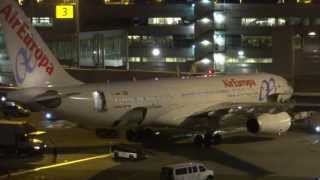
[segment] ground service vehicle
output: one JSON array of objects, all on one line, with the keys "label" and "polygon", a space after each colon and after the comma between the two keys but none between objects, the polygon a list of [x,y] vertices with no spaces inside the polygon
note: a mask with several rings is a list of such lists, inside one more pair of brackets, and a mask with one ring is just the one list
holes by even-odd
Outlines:
[{"label": "ground service vehicle", "polygon": [[39,135],[45,133],[42,131],[38,131],[32,126],[26,122],[24,121],[16,121],[0,120],[0,151],[5,154],[15,154],[19,155],[24,154],[37,155],[42,154],[47,146],[38,136]]},{"label": "ground service vehicle", "polygon": [[112,147],[112,156],[114,160],[124,159],[137,160],[141,160],[146,158],[146,154],[139,148],[135,147],[131,145],[120,144]]},{"label": "ground service vehicle", "polygon": [[160,179],[163,180],[212,180],[214,177],[214,173],[212,170],[208,170],[202,163],[198,163],[190,162],[191,163],[187,163],[175,164],[166,166],[161,169]]}]

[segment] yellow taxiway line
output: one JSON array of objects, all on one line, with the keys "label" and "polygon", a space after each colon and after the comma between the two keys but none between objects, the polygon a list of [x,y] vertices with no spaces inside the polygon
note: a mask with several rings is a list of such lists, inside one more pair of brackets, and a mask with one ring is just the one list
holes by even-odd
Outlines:
[{"label": "yellow taxiway line", "polygon": [[7,175],[0,176],[0,178],[3,178],[13,176],[23,175],[23,174],[35,172],[48,169],[60,167],[83,162],[92,160],[106,158],[111,156],[112,154],[110,153],[108,154],[106,154],[92,157],[80,159],[67,162],[60,163],[44,166],[32,169],[21,171],[11,173]]}]

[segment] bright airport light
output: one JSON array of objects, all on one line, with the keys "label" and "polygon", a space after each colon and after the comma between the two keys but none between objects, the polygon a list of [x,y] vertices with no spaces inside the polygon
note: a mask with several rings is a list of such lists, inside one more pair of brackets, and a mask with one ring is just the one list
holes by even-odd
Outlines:
[{"label": "bright airport light", "polygon": [[5,102],[6,101],[6,97],[4,96],[2,96],[1,99],[2,102]]},{"label": "bright airport light", "polygon": [[206,64],[206,65],[211,63],[211,60],[207,58],[205,58],[200,61],[204,64]]},{"label": "bright airport light", "polygon": [[202,42],[201,40],[201,44],[204,46],[208,46],[210,43],[211,42],[207,40],[203,40]]},{"label": "bright airport light", "polygon": [[221,13],[219,12],[215,12],[214,15],[214,22],[218,24],[222,24],[225,20],[225,16]]},{"label": "bright airport light", "polygon": [[312,31],[313,32],[309,32],[308,35],[311,36],[316,36],[318,34],[316,32]]},{"label": "bright airport light", "polygon": [[211,20],[209,18],[205,17],[206,18],[202,18],[201,21],[203,24],[208,24]]},{"label": "bright airport light", "polygon": [[52,118],[52,114],[48,112],[45,114],[46,119],[51,119]]},{"label": "bright airport light", "polygon": [[224,46],[225,42],[225,40],[223,36],[216,34],[214,36],[214,41],[217,45],[222,46]]},{"label": "bright airport light", "polygon": [[159,56],[161,52],[160,53],[160,49],[156,48],[155,47],[152,51],[152,55],[155,56]]},{"label": "bright airport light", "polygon": [[238,53],[238,55],[240,58],[244,57],[245,54],[243,50],[239,50]]},{"label": "bright airport light", "polygon": [[210,3],[210,0],[202,0],[201,2],[206,4]]}]

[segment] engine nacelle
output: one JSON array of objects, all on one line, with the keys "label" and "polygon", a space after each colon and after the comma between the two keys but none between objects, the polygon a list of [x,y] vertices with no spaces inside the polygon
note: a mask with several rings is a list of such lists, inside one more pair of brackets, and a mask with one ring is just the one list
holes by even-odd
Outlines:
[{"label": "engine nacelle", "polygon": [[291,125],[291,121],[292,119],[290,115],[286,112],[283,112],[274,114],[266,113],[260,115],[256,118],[249,119],[247,122],[247,130],[251,133],[258,134],[277,134],[279,135],[284,132],[288,131]]}]

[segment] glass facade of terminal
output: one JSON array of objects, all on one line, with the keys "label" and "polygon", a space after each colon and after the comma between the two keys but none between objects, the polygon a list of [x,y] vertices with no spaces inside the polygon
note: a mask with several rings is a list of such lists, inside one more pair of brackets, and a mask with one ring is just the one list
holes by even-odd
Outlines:
[{"label": "glass facade of terminal", "polygon": [[[84,0],[80,2],[89,6],[86,10],[96,7],[95,14],[83,10],[84,14],[81,19],[82,23],[80,39],[80,62],[76,62],[77,52],[75,37],[74,21],[63,21],[55,19],[53,14],[42,12],[42,8],[52,8],[52,4],[48,3],[45,7],[46,0],[41,1],[19,1],[23,3],[36,3],[31,6],[27,4],[25,8],[34,7],[40,4],[38,9],[33,9],[34,14],[31,19],[33,24],[42,32],[49,46],[63,65],[104,68],[109,67],[124,68],[129,64],[139,64],[151,71],[151,67],[147,64],[165,64],[172,67],[186,65],[185,71],[189,71],[199,64],[207,69],[212,67],[218,72],[231,72],[234,68],[245,69],[252,68],[251,71],[264,71],[264,67],[271,67],[276,60],[275,56],[284,59],[290,59],[293,53],[292,44],[310,48],[304,52],[316,53],[320,52],[315,46],[305,44],[313,42],[320,32],[316,31],[320,25],[320,16],[318,16],[319,2],[315,0],[209,0],[192,1],[188,0],[151,0],[147,1],[133,0],[103,0],[90,3]],[[292,38],[280,41],[282,37],[280,31],[285,29],[294,35],[300,35],[299,43],[291,42]],[[289,48],[285,51],[277,51],[276,47],[280,43]],[[5,51],[1,50],[0,58],[6,59]],[[310,32],[314,34],[310,41],[306,41]],[[315,58],[318,54],[308,56]],[[36,18],[37,13],[42,15]],[[297,54],[296,58],[302,58]],[[5,48],[1,45],[0,49]]]}]

